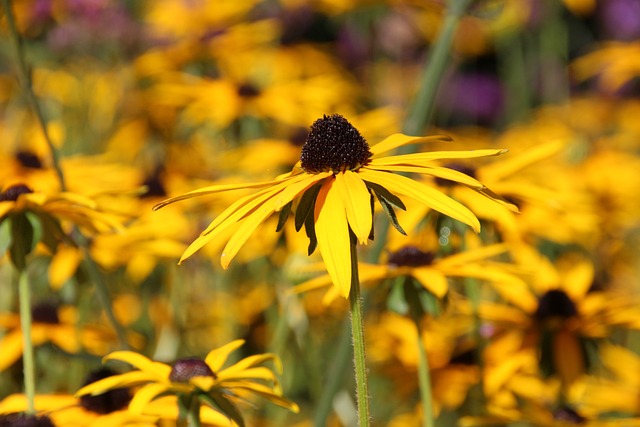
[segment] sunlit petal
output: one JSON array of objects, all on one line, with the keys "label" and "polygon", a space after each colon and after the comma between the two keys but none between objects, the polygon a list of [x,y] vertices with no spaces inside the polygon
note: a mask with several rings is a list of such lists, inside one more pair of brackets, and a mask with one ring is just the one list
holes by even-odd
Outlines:
[{"label": "sunlit petal", "polygon": [[460,221],[470,226],[476,232],[480,232],[480,223],[476,216],[466,207],[435,189],[400,175],[390,173],[371,170],[363,170],[363,167],[360,172],[361,176],[365,181],[369,181],[382,186],[391,191],[405,195],[425,204],[435,210]]},{"label": "sunlit petal", "polygon": [[339,194],[346,209],[347,220],[350,226],[357,238],[360,244],[366,244],[370,235],[372,224],[372,216],[370,200],[371,196],[364,182],[359,178],[357,174],[351,171],[345,171],[345,173],[337,173],[334,185]]},{"label": "sunlit petal", "polygon": [[138,390],[135,394],[129,405],[129,409],[134,413],[139,414],[143,413],[145,406],[150,402],[163,393],[169,388],[164,384],[153,383],[145,386]]},{"label": "sunlit petal", "polygon": [[206,355],[205,362],[211,369],[215,373],[219,372],[224,365],[230,354],[239,348],[243,345],[245,341],[241,339],[238,339],[226,344],[223,346],[213,350]]},{"label": "sunlit petal", "polygon": [[448,136],[442,135],[435,135],[423,137],[408,136],[400,133],[396,133],[391,135],[378,143],[370,147],[370,150],[374,157],[380,154],[408,144],[412,144],[423,143],[431,141],[449,141],[452,139]]},{"label": "sunlit petal", "polygon": [[150,359],[138,353],[130,351],[116,351],[104,357],[102,361],[118,360],[129,364],[142,371],[148,371],[149,373],[153,373],[160,378],[168,378],[172,367],[162,363],[153,361]]},{"label": "sunlit petal", "polygon": [[314,212],[316,236],[318,241],[318,247],[333,282],[343,297],[348,297],[351,285],[351,247],[348,224],[344,207],[340,196],[333,186],[335,180],[327,179],[323,184],[318,195]]}]

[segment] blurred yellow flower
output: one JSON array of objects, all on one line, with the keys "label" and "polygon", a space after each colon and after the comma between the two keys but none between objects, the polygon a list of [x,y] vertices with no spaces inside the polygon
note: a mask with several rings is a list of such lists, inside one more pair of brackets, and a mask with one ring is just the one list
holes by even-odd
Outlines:
[{"label": "blurred yellow flower", "polygon": [[[191,396],[199,401],[199,406],[207,406],[222,411],[225,415],[239,424],[243,426],[242,417],[236,406],[237,401],[241,401],[252,395],[260,396],[271,402],[295,412],[299,411],[298,406],[282,396],[282,390],[274,372],[261,364],[268,361],[274,361],[277,368],[281,371],[280,361],[276,355],[267,353],[247,357],[230,366],[223,368],[230,354],[244,344],[244,340],[236,340],[209,352],[204,360],[193,358],[177,360],[172,366],[151,360],[140,354],[128,351],[118,351],[105,356],[104,361],[117,360],[133,365],[137,370],[103,379],[85,386],[77,392],[75,396],[97,395],[116,388],[143,386],[136,391],[128,409],[135,414],[147,414],[147,407],[155,400],[165,395]],[[178,405],[174,407],[166,407],[161,411],[174,414]],[[155,407],[154,411],[162,409]]]}]

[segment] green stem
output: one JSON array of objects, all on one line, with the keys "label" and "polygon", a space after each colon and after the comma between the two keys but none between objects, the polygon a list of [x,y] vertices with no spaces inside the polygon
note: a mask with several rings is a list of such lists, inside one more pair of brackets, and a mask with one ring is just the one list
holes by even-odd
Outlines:
[{"label": "green stem", "polygon": [[433,399],[432,394],[430,370],[428,359],[422,336],[422,329],[418,319],[416,319],[418,356],[419,356],[418,375],[420,392],[421,404],[423,412],[423,427],[434,427],[433,407],[432,405]]},{"label": "green stem", "polygon": [[198,398],[194,396],[195,397],[191,397],[190,402],[189,410],[187,415],[189,427],[201,427],[200,410],[200,402]]},{"label": "green stem", "polygon": [[449,59],[454,34],[461,17],[473,0],[449,0],[449,7],[437,39],[428,57],[422,73],[420,87],[404,124],[403,132],[410,135],[422,134],[424,126],[431,122],[437,92]]},{"label": "green stem", "polygon": [[32,326],[31,299],[31,289],[26,271],[20,271],[19,280],[19,298],[21,327],[24,347],[23,352],[23,368],[25,392],[27,403],[27,414],[35,414],[35,371],[34,354],[31,334]]},{"label": "green stem", "polygon": [[364,427],[370,425],[370,415],[366,361],[362,299],[360,295],[360,287],[358,269],[357,248],[355,244],[351,244],[351,288],[349,297],[350,303],[352,334],[354,350],[354,362],[356,379],[359,426]]},{"label": "green stem", "polygon": [[36,96],[33,90],[31,77],[24,50],[23,42],[17,29],[10,0],[3,0],[3,6],[10,32],[12,42],[17,60],[17,67],[18,79],[22,89],[43,133],[44,138],[51,154],[52,161],[52,165],[58,177],[60,185],[61,191],[65,191],[66,187],[63,172],[60,164],[58,152],[49,134],[44,116],[41,109]]},{"label": "green stem", "polygon": [[188,427],[188,418],[190,410],[190,395],[179,394],[177,395],[178,411],[178,418],[176,422],[176,427]]}]

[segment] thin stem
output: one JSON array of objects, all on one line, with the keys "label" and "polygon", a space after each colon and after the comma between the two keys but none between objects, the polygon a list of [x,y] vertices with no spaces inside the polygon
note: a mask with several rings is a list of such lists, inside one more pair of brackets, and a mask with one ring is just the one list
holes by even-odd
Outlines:
[{"label": "thin stem", "polygon": [[187,417],[188,417],[188,421],[189,427],[201,427],[200,410],[200,402],[197,397],[193,397],[189,400],[191,400]]},{"label": "thin stem", "polygon": [[17,29],[10,0],[3,0],[3,6],[10,32],[12,42],[17,60],[17,67],[18,79],[22,89],[43,133],[44,138],[51,154],[52,161],[52,165],[58,177],[60,185],[61,191],[66,191],[64,175],[60,165],[58,152],[49,134],[44,116],[41,109],[36,96],[33,90],[31,77],[24,50],[22,39]]},{"label": "thin stem", "polygon": [[364,427],[370,425],[370,415],[366,361],[362,299],[360,295],[360,287],[358,269],[357,249],[355,244],[351,244],[351,288],[349,297],[350,303],[352,334],[354,350],[354,362],[356,379],[359,426]]},{"label": "thin stem", "polygon": [[34,354],[31,335],[32,325],[31,300],[31,292],[30,285],[26,271],[20,271],[19,276],[19,298],[21,327],[23,339],[23,368],[25,392],[27,400],[27,414],[35,414],[35,371]]},{"label": "thin stem", "polygon": [[422,337],[422,329],[418,319],[416,319],[417,343],[419,360],[418,369],[418,375],[420,392],[421,404],[423,412],[423,427],[434,427],[433,408],[433,404],[430,370],[426,349]]},{"label": "thin stem", "polygon": [[176,422],[177,427],[188,427],[188,418],[190,410],[190,395],[178,394],[177,398],[178,408],[178,418]]},{"label": "thin stem", "polygon": [[449,59],[454,34],[461,17],[473,0],[449,0],[450,4],[439,34],[428,57],[422,73],[420,87],[404,124],[403,132],[410,135],[417,135],[422,133],[424,126],[430,123],[433,112],[437,92]]}]

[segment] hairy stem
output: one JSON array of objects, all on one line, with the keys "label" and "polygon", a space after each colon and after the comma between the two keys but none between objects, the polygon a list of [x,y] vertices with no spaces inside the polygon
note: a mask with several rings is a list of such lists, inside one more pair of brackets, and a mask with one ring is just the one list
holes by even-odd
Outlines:
[{"label": "hairy stem", "polygon": [[25,394],[27,401],[27,414],[35,414],[35,372],[34,353],[31,335],[32,325],[31,300],[31,292],[30,285],[26,271],[20,271],[19,276],[19,296],[20,318],[24,349],[23,350],[23,367]]}]

